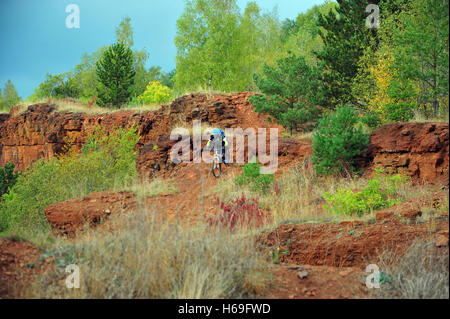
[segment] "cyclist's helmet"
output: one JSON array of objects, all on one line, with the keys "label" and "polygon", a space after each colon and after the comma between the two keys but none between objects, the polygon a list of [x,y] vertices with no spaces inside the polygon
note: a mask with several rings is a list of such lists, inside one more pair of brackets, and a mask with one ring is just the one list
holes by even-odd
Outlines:
[{"label": "cyclist's helmet", "polygon": [[220,135],[224,136],[224,134],[223,130],[215,128],[215,129],[212,130],[212,135]]}]

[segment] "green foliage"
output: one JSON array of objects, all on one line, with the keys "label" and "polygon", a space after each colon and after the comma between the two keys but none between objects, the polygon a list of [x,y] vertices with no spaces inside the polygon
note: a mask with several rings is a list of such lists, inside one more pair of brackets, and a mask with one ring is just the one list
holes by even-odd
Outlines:
[{"label": "green foliage", "polygon": [[116,36],[117,41],[124,44],[128,47],[132,47],[134,43],[133,34],[133,30],[131,26],[131,18],[127,16],[122,19],[122,20],[119,25],[115,30]]},{"label": "green foliage", "polygon": [[96,88],[98,85],[98,81],[96,73],[95,65],[100,59],[107,47],[103,46],[96,51],[90,54],[85,53],[82,57],[80,63],[76,65],[71,74],[74,82],[79,93],[78,98],[86,100],[90,99],[97,94]]},{"label": "green foliage", "polygon": [[392,197],[396,194],[399,184],[405,182],[406,178],[398,174],[393,176],[383,177],[378,175],[374,179],[368,180],[367,185],[360,191],[356,191],[346,188],[339,188],[336,193],[325,192],[324,198],[329,203],[323,207],[331,213],[339,215],[356,215],[361,216],[367,213],[371,213],[375,210],[390,207],[396,204],[400,203],[400,199]]},{"label": "green foliage", "polygon": [[369,140],[369,136],[363,132],[361,126],[355,127],[359,121],[356,110],[348,106],[338,107],[336,111],[323,118],[319,121],[318,128],[313,137],[313,150],[312,161],[318,174],[326,174],[334,172],[348,172],[354,170],[354,158],[366,150]]},{"label": "green foliage", "polygon": [[385,0],[380,2],[381,17],[381,25],[377,32],[377,38],[373,45],[364,46],[364,54],[358,62],[359,68],[352,90],[355,99],[361,107],[377,111],[384,122],[410,120],[415,113],[429,117],[444,119],[448,113],[448,87],[449,79],[448,66],[449,55],[448,45],[449,1],[425,0],[401,1]]},{"label": "green foliage", "polygon": [[385,106],[387,119],[394,122],[403,121],[408,121],[413,118],[414,114],[413,112],[414,106],[414,104],[403,103],[399,102],[401,103],[391,104],[386,104]]},{"label": "green foliage", "polygon": [[[317,52],[317,57],[320,62],[322,80],[324,84],[324,93],[325,97],[323,105],[334,107],[342,103],[349,103],[353,102],[352,89],[352,83],[358,71],[358,67],[357,62],[363,54],[365,48],[371,46],[374,51],[377,43],[376,39],[377,33],[376,28],[370,29],[365,27],[365,21],[367,14],[364,10],[369,2],[362,0],[341,0],[334,10],[330,11],[325,15],[320,14],[318,19],[319,33],[324,43],[322,51]],[[373,1],[372,4],[376,4],[380,1]]]},{"label": "green foliage", "polygon": [[9,111],[11,107],[16,105],[20,100],[20,98],[17,93],[15,87],[12,82],[8,79],[4,86],[3,93],[2,93],[0,89],[0,109],[4,109]]},{"label": "green foliage", "polygon": [[261,166],[257,163],[257,159],[255,162],[244,164],[242,174],[236,178],[236,183],[239,185],[249,185],[250,189],[257,192],[262,193],[266,192],[268,188],[274,180],[274,174],[261,174]]},{"label": "green foliage", "polygon": [[187,2],[184,12],[177,22],[177,34],[175,40],[177,51],[177,72],[175,78],[175,92],[210,88],[213,90],[230,91],[255,90],[255,84],[253,80],[253,74],[260,71],[263,64],[273,65],[278,58],[285,56],[288,50],[304,56],[308,65],[317,66],[317,59],[314,52],[321,50],[323,43],[316,25],[318,14],[326,13],[335,7],[335,2],[328,1],[322,5],[315,6],[306,12],[301,14],[294,20],[286,20],[281,23],[276,9],[264,13],[255,1],[248,2],[244,10],[239,10],[236,0],[192,0]]},{"label": "green foliage", "polygon": [[316,53],[321,51],[323,47],[323,41],[319,33],[320,28],[318,24],[318,17],[321,15],[326,15],[330,12],[335,12],[336,2],[331,1],[327,1],[320,5],[316,5],[309,9],[305,12],[298,15],[295,21],[289,20],[285,20],[282,25],[282,31],[281,38],[287,50],[290,50],[295,53],[304,56],[307,63],[311,66],[317,66],[319,62],[317,58]]},{"label": "green foliage", "polygon": [[96,70],[99,81],[97,88],[98,98],[98,103],[101,105],[111,105],[117,107],[119,107],[128,101],[133,91],[134,79],[136,73],[133,64],[133,53],[131,49],[121,42],[119,42],[108,47],[100,59],[96,64]]},{"label": "green foliage", "polygon": [[236,64],[240,51],[236,35],[239,11],[234,0],[229,1],[213,0],[209,1],[203,0],[196,0],[186,2],[185,10],[177,22],[177,34],[175,40],[175,44],[177,48],[177,70],[175,84],[178,91],[201,88],[208,88],[210,79],[213,89],[231,90],[235,88],[235,81],[240,81],[236,76],[239,66]]},{"label": "green foliage", "polygon": [[371,112],[369,111],[364,114],[364,115],[360,120],[363,124],[367,125],[369,128],[374,129],[380,127],[382,123],[380,116],[375,112]]},{"label": "green foliage", "polygon": [[387,92],[392,102],[393,103],[388,103],[384,106],[387,120],[394,121],[409,121],[414,115],[413,110],[416,105],[415,101],[416,99],[416,95],[411,85],[407,82],[398,81],[396,78],[390,84]]},{"label": "green foliage", "polygon": [[[397,15],[398,25],[392,29],[392,40],[394,48],[394,62],[393,67],[397,74],[397,81],[403,82],[403,85],[398,85],[399,92],[413,81],[417,84],[419,104],[432,111],[434,118],[443,102],[448,110],[449,72],[449,0],[413,0],[402,12]],[[446,98],[445,103],[441,98]]]},{"label": "green foliage", "polygon": [[43,231],[48,230],[48,223],[42,211],[48,206],[72,198],[81,197],[96,191],[102,191],[130,185],[135,179],[137,175],[136,166],[136,160],[137,154],[134,148],[139,138],[134,128],[126,129],[120,128],[109,134],[105,133],[103,129],[97,128],[88,138],[80,153],[74,148],[69,148],[66,153],[53,158],[48,161],[40,160],[34,163],[32,167],[19,176],[16,183],[10,190],[9,194],[2,195],[4,200],[0,204],[0,231],[12,230],[28,234],[34,231]]},{"label": "green foliage", "polygon": [[196,90],[200,88],[224,91],[239,91],[253,89],[252,74],[258,71],[264,62],[272,63],[285,52],[282,45],[280,36],[281,28],[276,11],[266,13],[262,13],[256,2],[249,2],[242,15],[235,0],[193,0],[187,2],[184,12],[177,21],[177,34],[175,40],[177,50],[175,84],[175,91],[182,92],[189,90]]},{"label": "green foliage", "polygon": [[[34,93],[29,99],[36,100],[51,97],[59,98],[68,97],[78,98],[82,101],[89,101],[93,96],[97,95],[97,87],[101,85],[97,76],[96,69],[96,65],[104,55],[108,47],[102,46],[97,50],[89,54],[85,53],[82,57],[80,63],[75,66],[71,71],[57,75],[52,75],[48,74],[45,81],[36,88]],[[131,97],[136,98],[144,92],[148,82],[159,80],[164,84],[170,87],[173,83],[171,81],[172,76],[161,71],[161,67],[153,66],[146,68],[146,64],[149,58],[149,53],[144,49],[140,50],[133,50],[133,68],[136,72],[132,88]],[[131,47],[133,44],[133,30],[131,26],[131,18],[125,17],[116,29],[116,40],[126,46]]]},{"label": "green foliage", "polygon": [[277,65],[272,67],[265,64],[263,68],[263,76],[256,74],[254,76],[255,83],[264,95],[257,95],[250,97],[249,101],[255,106],[255,111],[271,115],[281,124],[287,127],[291,130],[296,129],[299,124],[303,124],[318,119],[318,110],[314,105],[318,98],[316,94],[319,84],[317,80],[317,73],[315,69],[307,65],[304,57],[291,54],[287,57],[278,59]]},{"label": "green foliage", "polygon": [[16,181],[19,176],[19,172],[14,172],[15,165],[12,163],[6,163],[3,168],[0,168],[0,197],[9,192],[10,188],[15,185]]},{"label": "green foliage", "polygon": [[144,93],[138,97],[138,100],[142,103],[150,104],[153,103],[161,103],[170,101],[171,97],[171,89],[166,86],[162,85],[159,81],[154,81],[156,82],[149,82]]},{"label": "green foliage", "polygon": [[35,90],[33,94],[30,98],[33,100],[38,100],[51,97],[60,98],[72,97],[75,98],[79,96],[79,91],[74,79],[69,73],[65,73],[56,75],[46,74],[46,78]]},{"label": "green foliage", "polygon": [[2,90],[0,87],[0,110],[3,110],[4,108],[4,104]]}]

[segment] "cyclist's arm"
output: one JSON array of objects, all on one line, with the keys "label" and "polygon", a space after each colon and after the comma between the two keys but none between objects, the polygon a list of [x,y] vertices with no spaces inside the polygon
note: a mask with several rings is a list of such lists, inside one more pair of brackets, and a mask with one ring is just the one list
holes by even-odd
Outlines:
[{"label": "cyclist's arm", "polygon": [[213,138],[213,136],[211,135],[208,141],[206,146],[208,147],[206,148],[209,148],[212,140]]}]

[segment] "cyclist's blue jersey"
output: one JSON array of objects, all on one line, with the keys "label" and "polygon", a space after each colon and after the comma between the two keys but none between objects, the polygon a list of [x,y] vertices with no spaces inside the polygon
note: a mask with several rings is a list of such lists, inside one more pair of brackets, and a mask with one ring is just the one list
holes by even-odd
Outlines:
[{"label": "cyclist's blue jersey", "polygon": [[219,135],[221,137],[218,142],[220,143],[221,141],[222,146],[228,146],[228,142],[225,135],[224,131],[220,129],[213,129],[211,135],[211,136],[207,144],[208,148],[213,140],[214,140],[214,136],[218,136]]}]

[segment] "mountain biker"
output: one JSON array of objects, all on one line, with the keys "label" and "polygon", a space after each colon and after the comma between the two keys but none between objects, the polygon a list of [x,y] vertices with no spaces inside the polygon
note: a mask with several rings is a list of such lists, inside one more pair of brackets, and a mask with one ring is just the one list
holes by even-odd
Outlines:
[{"label": "mountain biker", "polygon": [[224,131],[220,129],[214,128],[216,129],[213,129],[210,137],[207,144],[207,148],[210,149],[212,141],[216,149],[217,145],[221,145],[222,153],[222,162],[228,166],[228,163],[226,162],[225,155],[226,148],[228,147],[228,142],[225,135]]}]

